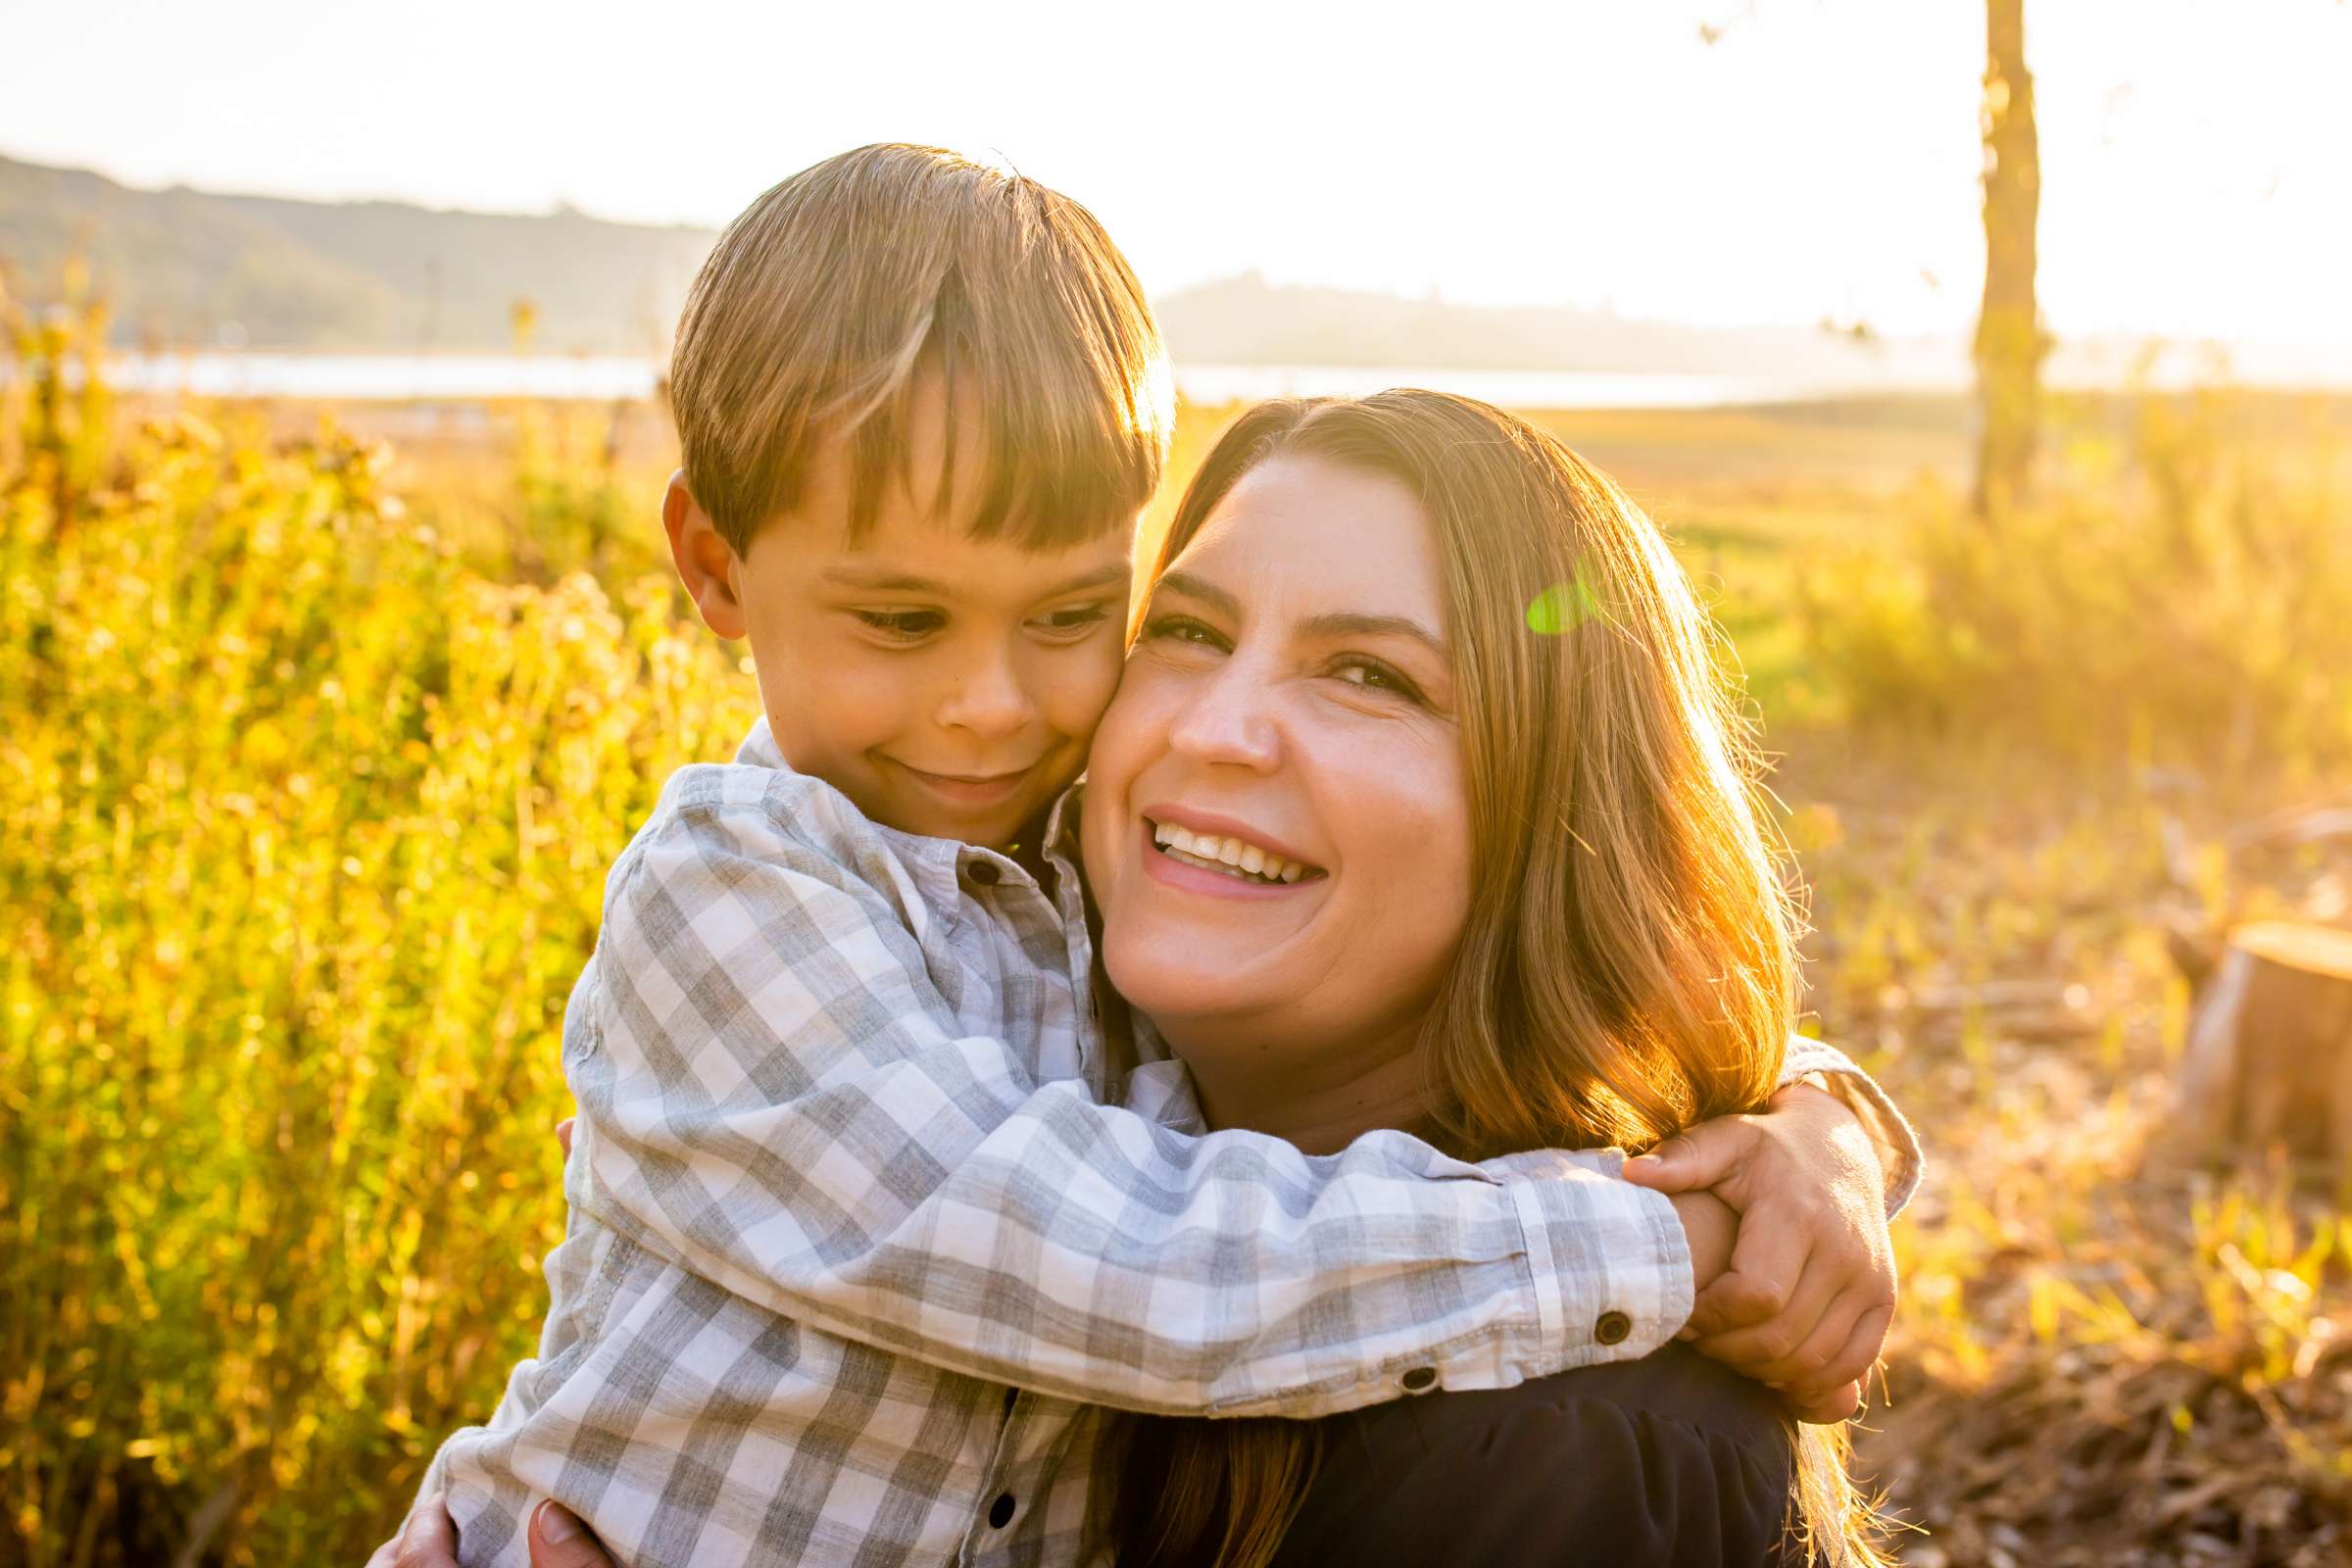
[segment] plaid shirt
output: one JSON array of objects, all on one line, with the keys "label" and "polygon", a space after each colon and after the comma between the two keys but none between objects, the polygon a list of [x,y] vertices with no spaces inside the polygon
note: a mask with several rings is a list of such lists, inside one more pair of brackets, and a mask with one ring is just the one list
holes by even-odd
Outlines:
[{"label": "plaid shirt", "polygon": [[[424,1486],[445,1492],[469,1564],[524,1564],[520,1524],[543,1495],[577,1511],[622,1560],[645,1564],[954,1562],[977,1568],[1078,1561],[1102,1409],[1319,1416],[1428,1387],[1489,1389],[1589,1362],[1644,1355],[1682,1324],[1692,1291],[1684,1235],[1665,1199],[1616,1179],[1617,1152],[1525,1153],[1470,1165],[1391,1131],[1319,1158],[1250,1132],[1204,1135],[1182,1069],[1163,1059],[1109,1083],[1069,810],[1054,813],[1050,889],[995,852],[878,827],[830,787],[786,768],[762,720],[731,765],[683,768],[609,877],[600,944],[569,1000],[563,1054],[581,1110],[565,1177],[568,1236],[546,1262],[552,1300],[537,1358],[518,1365],[493,1420],[448,1441]],[[1898,1205],[1916,1180],[1916,1147],[1890,1103],[1837,1052],[1799,1041],[1788,1072],[1843,1071],[1898,1160],[1888,1188]]]}]

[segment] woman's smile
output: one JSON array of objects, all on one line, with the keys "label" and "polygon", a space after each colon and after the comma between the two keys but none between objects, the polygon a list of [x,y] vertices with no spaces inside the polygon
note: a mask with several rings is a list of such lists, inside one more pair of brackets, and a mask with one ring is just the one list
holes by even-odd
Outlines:
[{"label": "woman's smile", "polygon": [[1168,858],[1212,871],[1228,871],[1248,879],[1292,885],[1328,876],[1327,869],[1298,848],[1247,821],[1195,808],[1167,804],[1147,806],[1141,815],[1153,847]]},{"label": "woman's smile", "polygon": [[1217,898],[1254,900],[1305,897],[1320,893],[1330,874],[1323,868],[1270,844],[1264,835],[1223,817],[1173,807],[1152,807],[1140,815],[1142,864],[1148,877],[1169,888]]}]

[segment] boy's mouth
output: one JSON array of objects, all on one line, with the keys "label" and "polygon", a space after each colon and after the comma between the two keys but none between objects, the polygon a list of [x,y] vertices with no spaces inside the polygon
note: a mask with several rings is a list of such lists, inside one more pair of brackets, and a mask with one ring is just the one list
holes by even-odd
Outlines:
[{"label": "boy's mouth", "polygon": [[961,807],[976,808],[998,805],[1013,796],[1035,771],[1035,765],[1005,772],[987,774],[962,774],[939,773],[917,768],[893,759],[893,763],[937,797]]}]

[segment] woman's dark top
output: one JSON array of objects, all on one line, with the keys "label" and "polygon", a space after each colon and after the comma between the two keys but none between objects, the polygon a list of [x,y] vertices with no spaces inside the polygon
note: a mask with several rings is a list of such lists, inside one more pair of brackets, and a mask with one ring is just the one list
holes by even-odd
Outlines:
[{"label": "woman's dark top", "polygon": [[1275,1568],[1320,1565],[1657,1565],[1757,1568],[1780,1561],[1793,1479],[1793,1427],[1777,1395],[1676,1343],[1642,1360],[1577,1369],[1504,1390],[1414,1396],[1323,1420],[1323,1461],[1301,1511],[1285,1539]]}]

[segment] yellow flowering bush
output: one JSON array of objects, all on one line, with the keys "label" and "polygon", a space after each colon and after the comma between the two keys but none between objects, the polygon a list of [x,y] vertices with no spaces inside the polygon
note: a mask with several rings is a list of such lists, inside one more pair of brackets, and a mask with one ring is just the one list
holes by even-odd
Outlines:
[{"label": "yellow flowering bush", "polygon": [[0,1559],[31,1565],[166,1561],[193,1543],[204,1558],[237,1562],[360,1561],[449,1427],[487,1412],[544,1305],[533,1273],[561,1229],[554,1121],[567,1109],[557,1048],[564,1000],[595,936],[603,874],[675,764],[727,755],[757,709],[752,686],[651,575],[612,592],[581,573],[537,588],[484,580],[384,491],[384,452],[332,433],[273,450],[179,416],[114,443],[105,411],[71,374],[74,331],[21,328],[17,421],[0,498]]}]

